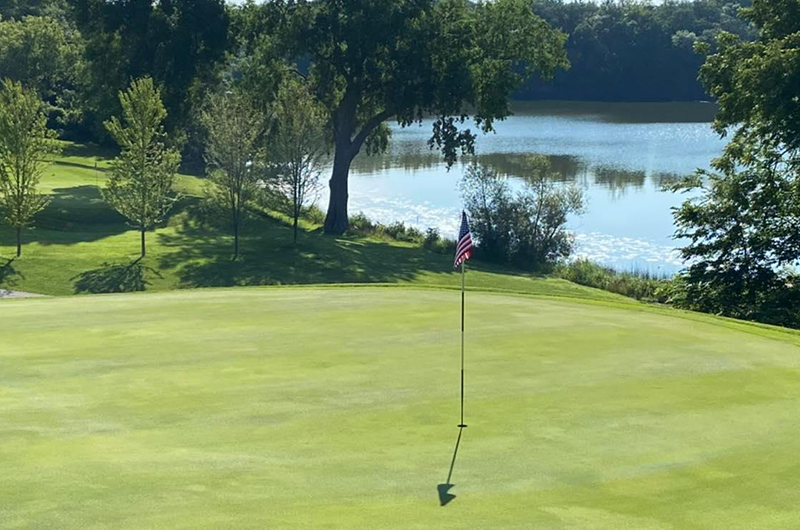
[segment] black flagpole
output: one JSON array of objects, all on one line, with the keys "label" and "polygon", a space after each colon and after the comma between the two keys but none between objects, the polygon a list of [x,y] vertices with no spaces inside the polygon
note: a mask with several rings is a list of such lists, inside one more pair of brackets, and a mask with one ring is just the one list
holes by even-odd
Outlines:
[{"label": "black flagpole", "polygon": [[464,346],[465,310],[464,312],[465,300],[465,264],[466,260],[461,262],[462,274],[461,305],[461,416],[461,420],[458,426],[459,428],[463,428],[467,427],[464,421]]}]

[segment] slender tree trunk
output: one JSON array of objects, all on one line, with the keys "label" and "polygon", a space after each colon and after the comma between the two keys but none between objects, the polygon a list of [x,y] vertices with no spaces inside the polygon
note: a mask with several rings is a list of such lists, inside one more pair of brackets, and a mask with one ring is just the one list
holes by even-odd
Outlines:
[{"label": "slender tree trunk", "polygon": [[293,243],[296,245],[298,237],[298,219],[299,215],[296,210],[294,214],[293,225]]},{"label": "slender tree trunk", "polygon": [[353,157],[350,152],[351,148],[349,138],[341,140],[337,137],[332,174],[329,185],[330,189],[329,204],[324,226],[324,233],[331,235],[341,235],[349,229],[348,206],[348,179],[350,167]]},{"label": "slender tree trunk", "polygon": [[16,232],[16,240],[17,244],[16,255],[17,257],[21,257],[22,250],[21,231],[21,227],[17,227]]},{"label": "slender tree trunk", "polygon": [[146,230],[142,227],[140,231],[141,235],[141,258],[145,258],[146,256]]},{"label": "slender tree trunk", "polygon": [[234,234],[234,254],[233,261],[237,261],[239,257],[239,223],[236,219],[233,224]]}]

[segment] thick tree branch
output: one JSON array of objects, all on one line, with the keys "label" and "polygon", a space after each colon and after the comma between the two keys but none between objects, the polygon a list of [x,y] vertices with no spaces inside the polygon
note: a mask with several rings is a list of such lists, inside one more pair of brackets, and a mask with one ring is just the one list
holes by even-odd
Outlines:
[{"label": "thick tree branch", "polygon": [[334,135],[337,139],[337,143],[345,134],[348,142],[351,142],[351,136],[355,126],[355,118],[359,95],[353,90],[352,86],[348,84],[342,99],[333,115],[333,123]]},{"label": "thick tree branch", "polygon": [[382,123],[394,115],[394,111],[386,110],[374,116],[366,122],[360,131],[353,140],[352,144],[354,149],[359,150],[371,133]]}]

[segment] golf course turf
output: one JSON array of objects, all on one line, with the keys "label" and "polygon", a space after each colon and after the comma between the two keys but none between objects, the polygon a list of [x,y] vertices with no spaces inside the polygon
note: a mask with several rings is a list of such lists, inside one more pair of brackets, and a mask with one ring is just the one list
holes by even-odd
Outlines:
[{"label": "golf course turf", "polygon": [[446,481],[458,432],[459,292],[404,287],[219,289],[3,301],[0,308],[0,529],[17,529],[543,529],[795,529],[800,527],[800,438],[797,427],[800,408],[800,351],[797,334],[628,303],[478,292],[467,293],[467,421],[452,475],[454,501],[440,508],[436,487]]}]

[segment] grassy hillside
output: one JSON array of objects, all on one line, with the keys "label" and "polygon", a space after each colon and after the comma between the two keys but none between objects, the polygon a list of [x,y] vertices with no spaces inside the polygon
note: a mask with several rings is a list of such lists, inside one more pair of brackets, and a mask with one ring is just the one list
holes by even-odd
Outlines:
[{"label": "grassy hillside", "polygon": [[[0,226],[0,288],[54,295],[140,291],[159,291],[178,288],[246,285],[344,283],[395,283],[458,286],[460,279],[452,271],[451,258],[398,242],[354,237],[333,238],[321,236],[318,226],[304,224],[299,245],[293,246],[289,227],[279,220],[253,216],[244,227],[242,260],[231,262],[232,240],[225,228],[210,222],[200,207],[203,180],[182,174],[178,180],[178,189],[186,196],[163,227],[148,235],[148,258],[138,262],[139,236],[121,217],[103,202],[99,191],[106,181],[110,153],[72,143],[45,176],[43,186],[53,197],[52,203],[37,219],[35,228],[24,231],[25,245],[22,258],[14,259],[14,232]],[[469,283],[474,287],[585,297],[616,297],[579,287],[561,280],[525,277],[472,261]]]},{"label": "grassy hillside", "polygon": [[0,518],[2,529],[346,529],[441,528],[642,530],[669,529],[795,529],[800,525],[797,418],[800,401],[800,351],[796,334],[698,316],[651,308],[635,304],[597,303],[473,292],[468,296],[467,422],[452,477],[456,499],[444,508],[438,506],[437,485],[446,480],[458,430],[459,294],[451,291],[364,287],[359,289],[227,289],[0,302]]}]

